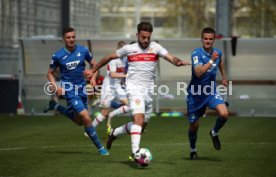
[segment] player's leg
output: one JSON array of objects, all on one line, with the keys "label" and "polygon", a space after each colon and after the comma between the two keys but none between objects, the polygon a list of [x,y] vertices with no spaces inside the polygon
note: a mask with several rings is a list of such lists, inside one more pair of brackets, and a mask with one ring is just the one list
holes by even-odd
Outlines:
[{"label": "player's leg", "polygon": [[74,110],[73,111],[71,101],[69,98],[67,101],[68,107],[66,107],[58,103],[54,100],[49,101],[49,103],[48,108],[44,110],[45,113],[50,110],[53,110],[58,111],[69,119],[71,120],[78,125],[82,125],[82,121],[79,121],[76,117]]},{"label": "player's leg", "polygon": [[97,116],[93,121],[93,123],[92,123],[94,127],[96,127],[100,124],[105,120],[109,113],[109,108],[102,108],[101,113],[97,115]]},{"label": "player's leg", "polygon": [[215,95],[211,98],[213,99],[209,102],[212,102],[207,106],[210,107],[212,109],[216,110],[216,111],[218,114],[219,115],[214,126],[210,131],[210,135],[212,138],[213,144],[215,148],[215,149],[219,150],[221,148],[221,144],[218,135],[219,130],[223,127],[226,122],[228,118],[228,111],[226,106],[225,103],[220,95]]},{"label": "player's leg", "polygon": [[[197,106],[200,105],[196,102],[191,98],[189,98],[187,102],[188,117],[189,123],[188,135],[190,146],[190,159],[192,160],[196,160],[198,159],[197,152],[196,144],[197,140],[197,134],[199,126],[199,119],[204,113],[206,108],[207,107],[202,104],[200,106],[202,107]],[[202,103],[204,103],[203,100]]]},{"label": "player's leg", "polygon": [[129,108],[127,99],[126,98],[121,100],[120,100],[123,104],[122,106],[117,109],[116,109],[109,113],[108,119],[107,122],[107,127],[111,127],[112,118],[116,116],[117,115],[123,114],[129,112],[130,108]]},{"label": "player's leg", "polygon": [[96,127],[102,122],[106,119],[109,113],[109,109],[111,104],[111,102],[115,97],[115,92],[108,87],[103,86],[103,89],[101,91],[101,99],[100,106],[98,106],[102,109],[100,114],[93,120],[93,126]]},{"label": "player's leg", "polygon": [[132,153],[138,152],[140,143],[141,137],[142,127],[144,123],[145,117],[145,101],[143,97],[144,96],[131,96],[130,104],[131,110],[132,108],[133,121],[133,125],[132,125],[130,130],[131,140]]},{"label": "player's leg", "polygon": [[133,124],[133,122],[129,122],[121,126],[111,130],[111,131],[108,136],[108,138],[106,144],[107,149],[111,149],[112,144],[115,139],[119,136],[123,134],[130,134],[131,127]]},{"label": "player's leg", "polygon": [[72,100],[74,101],[73,107],[74,109],[77,113],[77,118],[82,120],[84,127],[85,131],[91,140],[97,148],[98,149],[100,154],[103,155],[109,155],[108,151],[101,145],[103,144],[101,144],[95,129],[92,124],[92,121],[89,115],[87,108],[87,99],[86,97],[82,97],[79,99]]}]

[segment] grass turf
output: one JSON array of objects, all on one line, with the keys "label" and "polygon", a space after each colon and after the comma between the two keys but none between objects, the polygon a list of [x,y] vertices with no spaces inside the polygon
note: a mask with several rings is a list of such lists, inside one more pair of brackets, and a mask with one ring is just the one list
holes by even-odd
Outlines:
[{"label": "grass turf", "polygon": [[[275,168],[276,164],[276,118],[249,118],[231,117],[224,128],[220,131],[220,137],[222,144],[222,149],[218,151],[214,149],[209,136],[209,130],[214,125],[215,117],[202,118],[198,135],[197,145],[199,160],[195,161],[189,160],[189,147],[187,135],[188,122],[183,118],[152,118],[147,128],[146,133],[142,136],[141,147],[145,147],[150,149],[153,155],[153,159],[152,164],[146,168],[140,169],[136,168],[128,159],[130,152],[130,137],[127,135],[122,136],[115,141],[110,152],[111,156],[100,156],[89,140],[83,136],[83,128],[75,125],[63,116],[47,117],[24,116],[24,117],[16,116],[12,117],[0,115],[0,176],[3,177],[141,177],[151,177],[155,176],[162,177],[178,177],[182,176],[189,177],[260,177],[269,177],[276,176],[276,172]],[[100,125],[97,130],[102,142],[105,143],[105,125]],[[128,118],[115,118],[112,125],[115,127],[128,121]]]}]

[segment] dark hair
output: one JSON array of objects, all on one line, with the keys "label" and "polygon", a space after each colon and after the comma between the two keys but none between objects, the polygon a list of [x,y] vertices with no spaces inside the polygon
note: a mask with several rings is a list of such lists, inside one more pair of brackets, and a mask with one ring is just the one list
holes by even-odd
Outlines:
[{"label": "dark hair", "polygon": [[203,36],[203,34],[206,33],[211,33],[215,35],[216,33],[214,29],[210,27],[207,27],[203,29],[201,35],[202,38]]},{"label": "dark hair", "polygon": [[137,30],[139,34],[140,31],[153,32],[153,27],[151,23],[147,22],[141,22],[137,25]]},{"label": "dark hair", "polygon": [[65,27],[62,32],[63,37],[66,33],[70,32],[75,31],[75,29],[71,27]]}]

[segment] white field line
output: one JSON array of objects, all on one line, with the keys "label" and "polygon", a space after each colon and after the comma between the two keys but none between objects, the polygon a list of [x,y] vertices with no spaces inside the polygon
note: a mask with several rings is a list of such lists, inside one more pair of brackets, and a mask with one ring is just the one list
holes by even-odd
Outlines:
[{"label": "white field line", "polygon": [[[27,147],[14,147],[0,148],[0,151],[14,151],[23,150],[40,149],[56,149],[63,148],[80,147],[89,147],[94,145],[90,144],[88,145],[64,145],[56,146],[52,145],[46,146],[47,145],[43,146]],[[256,143],[244,142],[246,143],[241,142],[242,143],[224,143],[222,144],[235,145],[255,145],[263,145],[261,146],[274,145],[272,144],[276,145],[276,142],[260,142]],[[190,144],[188,143],[153,143],[149,145],[152,146],[186,146]],[[130,143],[120,144],[116,143],[112,146],[130,146]],[[211,144],[209,143],[196,143],[199,144]]]}]

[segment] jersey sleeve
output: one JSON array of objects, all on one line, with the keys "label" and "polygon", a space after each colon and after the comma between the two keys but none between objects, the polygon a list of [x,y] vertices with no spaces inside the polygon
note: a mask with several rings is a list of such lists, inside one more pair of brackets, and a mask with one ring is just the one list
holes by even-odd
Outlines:
[{"label": "jersey sleeve", "polygon": [[128,44],[126,45],[121,48],[117,50],[116,49],[116,53],[120,59],[121,58],[127,56],[129,54],[129,50],[128,50],[130,45]]},{"label": "jersey sleeve", "polygon": [[155,43],[155,47],[156,49],[157,55],[161,57],[165,57],[168,53],[167,49],[164,48],[164,47],[157,43]]},{"label": "jersey sleeve", "polygon": [[85,47],[85,60],[90,63],[92,61],[93,57],[93,56],[89,50],[87,50],[89,49]]},{"label": "jersey sleeve", "polygon": [[202,59],[200,55],[197,51],[194,51],[191,56],[192,66],[193,68],[199,65],[203,65]]},{"label": "jersey sleeve", "polygon": [[117,69],[116,62],[117,59],[115,60],[110,61],[108,65],[109,65],[109,68],[110,72],[116,72]]},{"label": "jersey sleeve", "polygon": [[50,64],[50,68],[53,69],[57,68],[59,66],[58,59],[55,54],[54,54],[51,59]]}]

